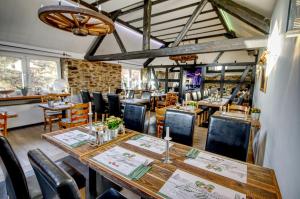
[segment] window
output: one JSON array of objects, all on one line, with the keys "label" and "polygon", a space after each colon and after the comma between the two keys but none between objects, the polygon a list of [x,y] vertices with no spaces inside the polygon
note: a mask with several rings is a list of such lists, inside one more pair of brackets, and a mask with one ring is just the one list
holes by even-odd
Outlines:
[{"label": "window", "polygon": [[122,68],[122,88],[130,89],[134,89],[141,88],[141,70],[139,69],[134,69]]},{"label": "window", "polygon": [[47,91],[52,88],[53,84],[56,80],[61,78],[60,67],[59,63],[59,58],[51,58],[47,57],[26,55],[15,53],[8,53],[0,52],[0,90],[6,90],[11,89],[15,90],[21,87],[28,87],[31,91],[35,91],[38,89],[42,89]]},{"label": "window", "polygon": [[29,76],[30,84],[29,84],[31,88],[48,88],[52,86],[56,79],[58,79],[58,69],[57,62],[54,61],[44,60],[30,59],[29,63],[29,70],[28,72]]},{"label": "window", "polygon": [[14,90],[20,87],[24,86],[24,79],[22,59],[15,57],[4,56],[0,56],[0,89],[3,90],[7,90],[12,89]]}]

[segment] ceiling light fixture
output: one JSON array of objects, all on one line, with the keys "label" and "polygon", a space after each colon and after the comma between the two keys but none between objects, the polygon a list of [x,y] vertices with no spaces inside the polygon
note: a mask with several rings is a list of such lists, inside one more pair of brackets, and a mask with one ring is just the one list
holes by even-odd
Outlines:
[{"label": "ceiling light fixture", "polygon": [[77,7],[73,6],[68,6],[62,5],[59,1],[59,5],[44,6],[39,9],[38,12],[39,19],[45,23],[53,27],[66,31],[71,32],[75,35],[80,36],[85,36],[89,35],[96,36],[100,36],[112,33],[115,29],[113,21],[108,17],[101,13],[92,10],[79,7],[79,3]]}]

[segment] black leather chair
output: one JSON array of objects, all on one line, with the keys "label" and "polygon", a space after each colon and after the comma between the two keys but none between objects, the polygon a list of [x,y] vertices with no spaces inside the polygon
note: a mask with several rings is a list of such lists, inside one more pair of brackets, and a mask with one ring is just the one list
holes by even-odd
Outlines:
[{"label": "black leather chair", "polygon": [[149,91],[143,91],[141,97],[141,99],[149,99],[149,102],[151,97],[151,92]]},{"label": "black leather chair", "polygon": [[192,92],[192,100],[194,101],[198,101],[197,93],[195,92],[196,91]]},{"label": "black leather chair", "polygon": [[109,107],[109,115],[112,116],[121,117],[122,114],[121,109],[120,100],[119,95],[115,94],[107,94],[108,101]]},{"label": "black leather chair", "polygon": [[75,182],[72,177],[59,167],[53,162],[42,152],[38,149],[34,150],[30,150],[28,153],[29,161],[32,166],[40,186],[44,199],[62,198],[75,199],[80,199],[80,193],[78,188]]},{"label": "black leather chair", "polygon": [[103,117],[107,112],[106,105],[102,95],[101,92],[94,92],[93,95],[93,100],[95,108],[95,120],[99,119],[98,118],[98,115]]},{"label": "black leather chair", "polygon": [[97,198],[98,199],[127,199],[119,193],[119,192],[112,188],[111,188],[109,189],[102,194],[102,195]]},{"label": "black leather chair", "polygon": [[132,104],[126,104],[124,110],[124,124],[126,128],[143,133],[144,131],[145,118],[146,110],[146,106],[142,105]]},{"label": "black leather chair", "polygon": [[117,88],[115,92],[115,94],[119,94],[123,92],[123,89],[119,88]]},{"label": "black leather chair", "polygon": [[208,129],[208,133],[207,138],[205,150],[218,154],[226,156],[237,160],[246,161],[251,127],[251,123],[236,119],[212,116],[211,116]]},{"label": "black leather chair", "polygon": [[1,136],[0,137],[0,165],[2,170],[4,174],[7,193],[10,199],[31,199],[31,198],[28,186],[26,180],[25,175],[19,162],[11,146],[5,137]]},{"label": "black leather chair", "polygon": [[86,90],[82,90],[80,91],[82,99],[82,103],[88,103],[92,101],[89,91]]},{"label": "black leather chair", "polygon": [[165,116],[165,121],[163,137],[165,137],[165,127],[169,127],[170,133],[170,137],[172,137],[172,141],[186,145],[191,146],[193,145],[194,123],[195,125],[195,115],[191,113],[181,111],[173,110],[167,110]]}]

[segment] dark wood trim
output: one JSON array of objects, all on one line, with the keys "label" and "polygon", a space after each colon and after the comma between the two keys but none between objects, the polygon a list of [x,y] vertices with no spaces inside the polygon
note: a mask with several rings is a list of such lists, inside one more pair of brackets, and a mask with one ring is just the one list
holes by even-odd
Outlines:
[{"label": "dark wood trim", "polygon": [[122,53],[126,53],[127,52],[125,47],[116,29],[113,33],[116,40],[118,44],[118,46],[119,46]]},{"label": "dark wood trim", "polygon": [[165,81],[166,79],[165,84],[165,93],[169,92],[168,91],[168,85],[169,81],[167,80],[169,80],[169,76],[168,72],[169,72],[168,68],[166,68],[165,73]]},{"label": "dark wood trim", "polygon": [[[171,29],[176,28],[182,27],[183,28],[186,23],[178,25],[165,28],[156,30],[155,30],[150,31],[153,33],[162,31]],[[206,20],[195,21],[193,25],[200,23],[206,22],[209,21],[218,19],[218,17],[211,17],[213,18],[204,19]],[[201,27],[199,28],[204,28],[202,27]]]},{"label": "dark wood trim", "polygon": [[[221,23],[217,23],[219,24],[215,24],[202,27],[190,29],[187,31],[202,30],[208,28],[214,27],[222,25]],[[174,32],[172,33],[163,34],[159,35],[154,35],[157,37],[165,36],[174,34],[178,34],[181,32]],[[200,34],[204,32],[200,32],[199,34]]]},{"label": "dark wood trim", "polygon": [[210,67],[219,66],[252,66],[257,64],[254,62],[239,62],[227,63],[223,63],[213,62],[215,63],[199,64],[191,64],[175,65],[151,65],[148,67],[158,68],[175,67],[192,68]]},{"label": "dark wood trim", "polygon": [[219,8],[220,8],[228,13],[244,22],[260,31],[261,32],[265,34],[268,34],[270,29],[270,20],[254,11],[237,3],[236,3],[231,0],[212,0],[212,3]]},{"label": "dark wood trim", "polygon": [[[241,73],[245,70],[243,69],[233,69],[227,70],[229,69],[226,70],[225,68],[225,72],[228,73]],[[213,74],[217,74],[222,72],[220,71],[210,70],[210,67],[207,67],[207,73]]]},{"label": "dark wood trim", "polygon": [[[198,36],[192,37],[182,40],[182,42],[186,41],[197,40],[210,38],[223,36],[226,37],[226,33],[219,33],[217,34],[213,34],[205,36],[199,36],[199,33]],[[171,40],[171,38],[170,39],[164,39],[166,42],[173,42],[171,41],[166,41],[167,40]],[[172,39],[176,39],[174,38],[172,38]]]},{"label": "dark wood trim", "polygon": [[225,73],[225,66],[222,66],[221,75],[220,88],[220,92],[221,94],[220,95],[222,99],[223,96],[224,85]]},{"label": "dark wood trim", "polygon": [[[155,58],[156,57],[152,58],[148,58],[143,64],[144,67],[147,67]],[[163,45],[159,48],[161,49],[166,47],[168,45]]]},{"label": "dark wood trim", "polygon": [[[190,14],[188,15],[187,15],[171,19],[167,20],[154,23],[151,24],[152,27],[156,25],[160,25],[162,24],[171,22],[187,18],[189,18],[193,15]],[[213,10],[206,10],[208,11],[204,11],[199,15],[202,16],[200,15],[210,13],[212,12],[216,12]],[[143,27],[137,27],[139,29]]]},{"label": "dark wood trim", "polygon": [[[223,28],[223,27],[219,29],[206,31],[198,33],[188,34],[184,36],[190,37],[189,36],[199,35],[198,36],[202,34],[210,33],[224,30],[225,31]],[[161,38],[164,40],[172,39],[172,37],[170,38]]]},{"label": "dark wood trim", "polygon": [[198,4],[194,11],[193,11],[192,15],[189,19],[184,27],[175,40],[172,44],[171,47],[174,47],[179,45],[179,44],[186,35],[189,30],[197,18],[204,8],[208,1],[209,0],[201,0],[201,2],[200,3],[196,3]]},{"label": "dark wood trim", "polygon": [[[227,84],[238,84],[241,82],[237,80],[238,81],[234,80],[224,80],[224,83]],[[220,83],[221,80],[205,80],[205,83]],[[251,84],[251,81],[245,81],[240,84]]]},{"label": "dark wood trim", "polygon": [[220,52],[216,57],[213,62],[216,63],[218,63],[218,61],[220,58],[224,53],[225,52]]},{"label": "dark wood trim", "polygon": [[[155,17],[166,14],[172,12],[173,12],[187,8],[191,7],[196,6],[200,3],[197,2],[195,3],[189,4],[184,6],[176,7],[178,8],[171,9],[156,13],[151,15],[151,17]],[[143,17],[141,17],[127,21],[129,23],[133,23],[143,20]]]},{"label": "dark wood trim", "polygon": [[169,80],[163,79],[158,79],[158,81],[163,82],[178,82],[181,80],[177,79],[167,79]]},{"label": "dark wood trim", "polygon": [[151,15],[152,9],[151,0],[144,0],[144,8],[143,25],[143,50],[149,50],[150,48],[150,44],[151,22]]},{"label": "dark wood trim", "polygon": [[111,1],[109,0],[98,0],[92,3],[90,4],[94,6],[100,5],[106,2]]},{"label": "dark wood trim", "polygon": [[[122,11],[120,15],[120,16],[124,15],[140,10],[144,8],[144,5],[139,5],[139,6],[129,9],[125,11]],[[160,3],[162,3],[167,1],[169,0],[157,0],[153,2],[152,1],[152,6],[156,5]],[[120,9],[123,10],[129,7],[131,7],[136,4],[140,4],[142,2],[139,2],[125,7],[123,8]]]},{"label": "dark wood trim", "polygon": [[242,75],[238,85],[236,87],[231,96],[230,100],[232,101],[236,96],[238,92],[239,91],[242,84],[246,82],[245,81],[247,75],[251,68],[250,66],[247,66],[244,71]]},{"label": "dark wood trim", "polygon": [[142,51],[135,51],[131,52],[103,55],[90,56],[86,57],[87,60],[92,61],[106,61],[117,60],[140,59],[146,58],[165,57],[173,55],[198,54],[218,52],[225,51],[232,51],[245,50],[252,49],[250,50],[266,47],[268,36],[260,36],[262,37],[244,38],[240,38],[207,42],[203,43],[190,45],[184,45],[175,47],[158,49],[154,49]]}]

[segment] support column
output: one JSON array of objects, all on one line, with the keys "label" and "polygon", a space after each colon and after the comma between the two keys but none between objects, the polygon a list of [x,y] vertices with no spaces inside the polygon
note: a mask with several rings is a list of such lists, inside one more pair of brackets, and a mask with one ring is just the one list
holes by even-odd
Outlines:
[{"label": "support column", "polygon": [[149,50],[150,48],[150,43],[151,25],[151,19],[152,1],[150,0],[144,0],[144,9],[143,26],[143,50]]}]

